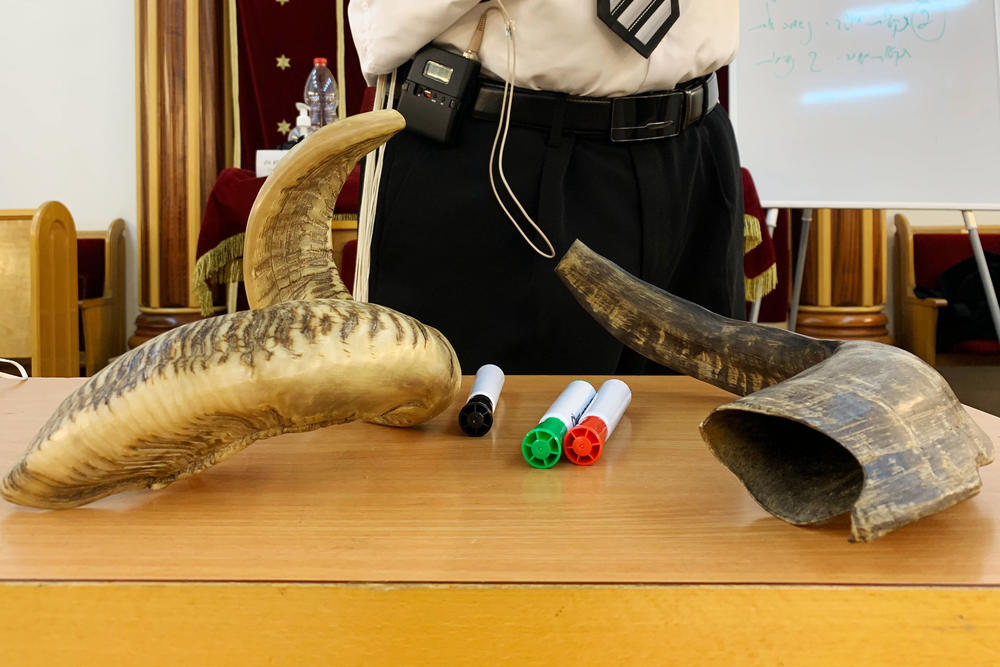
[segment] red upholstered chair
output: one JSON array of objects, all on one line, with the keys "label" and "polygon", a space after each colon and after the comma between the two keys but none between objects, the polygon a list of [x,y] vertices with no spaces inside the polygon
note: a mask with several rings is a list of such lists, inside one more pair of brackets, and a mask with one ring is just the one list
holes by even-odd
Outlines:
[{"label": "red upholstered chair", "polygon": [[[967,230],[958,226],[911,226],[905,215],[898,213],[895,217],[897,258],[896,267],[895,341],[897,345],[915,354],[931,365],[940,363],[938,344],[938,310],[948,305],[945,299],[932,297],[922,298],[916,296],[915,289],[936,290],[942,273],[959,262],[973,256]],[[976,355],[981,363],[1000,363],[1000,344],[992,340],[969,340],[957,344],[946,351],[950,355]],[[1000,226],[979,226],[979,232],[984,250],[1000,254]]]},{"label": "red upholstered chair", "polygon": [[744,230],[745,236],[744,259],[744,278],[747,304],[747,315],[750,319],[754,312],[753,303],[774,291],[778,284],[778,269],[775,248],[771,233],[766,223],[766,214],[761,204],[751,173],[745,168],[741,168],[744,204]]},{"label": "red upholstered chair", "polygon": [[[193,290],[205,315],[212,314],[217,296],[212,286],[239,283],[238,291],[233,291],[227,306],[229,311],[248,308],[245,293],[242,287],[242,272],[243,240],[249,214],[257,194],[266,179],[256,177],[253,171],[236,168],[227,168],[221,172],[208,196],[198,239]],[[345,248],[353,247],[356,254],[357,218],[359,208],[360,186],[359,168],[355,167],[345,183],[335,205],[334,218],[331,222],[334,257],[347,289],[353,289],[353,262],[349,268],[344,265]]]}]

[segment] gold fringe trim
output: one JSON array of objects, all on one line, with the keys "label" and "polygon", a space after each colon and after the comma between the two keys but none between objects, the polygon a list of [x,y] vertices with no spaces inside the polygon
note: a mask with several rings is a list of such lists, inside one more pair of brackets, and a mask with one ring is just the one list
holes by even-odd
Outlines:
[{"label": "gold fringe trim", "polygon": [[243,277],[243,263],[244,233],[239,233],[224,240],[197,260],[193,274],[192,291],[198,301],[203,316],[209,316],[214,313],[212,283],[221,284],[241,281]]},{"label": "gold fringe trim", "polygon": [[760,220],[749,214],[744,215],[745,254],[762,243],[763,239]]},{"label": "gold fringe trim", "polygon": [[745,278],[746,301],[753,302],[768,294],[776,288],[778,283],[777,264],[772,264],[762,273],[752,278]]}]

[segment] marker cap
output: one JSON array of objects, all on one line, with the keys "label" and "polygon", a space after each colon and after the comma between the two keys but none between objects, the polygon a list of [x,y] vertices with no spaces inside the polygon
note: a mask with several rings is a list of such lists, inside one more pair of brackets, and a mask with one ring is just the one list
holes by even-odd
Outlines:
[{"label": "marker cap", "polygon": [[471,398],[459,412],[458,421],[460,428],[465,435],[476,437],[484,436],[491,430],[493,423],[493,415],[492,406],[487,397],[478,395]]},{"label": "marker cap", "polygon": [[562,452],[562,443],[567,430],[566,426],[559,418],[551,417],[542,422],[526,434],[522,441],[522,455],[528,464],[536,468],[550,468],[558,462]]},{"label": "marker cap", "polygon": [[586,418],[579,424],[568,431],[563,444],[564,452],[567,458],[576,465],[589,466],[594,464],[601,455],[608,432],[606,425],[600,418],[592,416]]}]

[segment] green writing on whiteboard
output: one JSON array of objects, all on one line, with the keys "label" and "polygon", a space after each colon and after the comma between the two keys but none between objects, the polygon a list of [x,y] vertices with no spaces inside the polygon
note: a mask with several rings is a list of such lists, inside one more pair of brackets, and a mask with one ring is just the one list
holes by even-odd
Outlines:
[{"label": "green writing on whiteboard", "polygon": [[947,13],[963,8],[970,0],[921,0],[875,3],[868,7],[861,7],[834,15],[835,9],[803,10],[803,4],[795,0],[761,0],[757,11],[745,11],[746,32],[741,49],[753,65],[778,78],[836,71],[840,68],[891,68],[908,67],[912,62],[934,57],[934,48],[944,48],[938,44],[947,34]]}]

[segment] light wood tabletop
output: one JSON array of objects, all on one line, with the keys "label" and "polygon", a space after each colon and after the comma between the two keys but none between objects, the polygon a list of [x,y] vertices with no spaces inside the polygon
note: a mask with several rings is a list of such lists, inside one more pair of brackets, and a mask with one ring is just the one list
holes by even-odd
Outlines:
[{"label": "light wood tabletop", "polygon": [[[697,425],[712,409],[734,397],[687,377],[626,377],[634,399],[596,466],[579,468],[564,460],[548,471],[529,467],[520,454],[520,441],[572,377],[511,375],[506,381],[491,432],[481,439],[463,436],[456,418],[473,380],[466,376],[459,402],[423,426],[401,429],[354,423],[257,442],[213,468],[161,490],[121,494],[73,510],[45,511],[0,504],[0,615],[15,620],[39,602],[38,590],[49,590],[49,613],[37,623],[84,623],[100,609],[134,608],[136,597],[167,596],[166,609],[189,609],[193,603],[168,584],[200,582],[213,591],[196,605],[226,604],[224,612],[238,618],[242,608],[265,614],[246,599],[245,582],[280,586],[284,602],[270,597],[266,609],[287,603],[308,623],[312,586],[331,586],[340,602],[358,592],[352,585],[380,586],[381,595],[429,595],[442,584],[504,616],[515,602],[503,595],[532,595],[537,584],[580,613],[577,623],[602,605],[677,606],[698,623],[716,623],[722,601],[712,591],[742,590],[764,628],[770,599],[778,625],[816,606],[811,591],[822,591],[830,614],[839,609],[848,626],[859,605],[869,610],[872,633],[893,627],[896,612],[922,603],[909,597],[912,588],[937,590],[928,614],[944,614],[961,636],[962,620],[978,609],[984,619],[1000,609],[992,589],[1000,584],[1000,463],[982,468],[983,490],[978,496],[867,544],[849,544],[847,515],[819,527],[794,527],[764,512],[702,442]],[[82,379],[0,379],[0,469],[8,470],[48,416]],[[95,601],[87,582],[116,582],[126,587],[123,602]],[[442,602],[408,600],[394,602],[409,613],[442,613]],[[1000,447],[1000,419],[971,409],[974,416]],[[986,602],[972,604],[961,592],[966,587],[976,595],[991,592]],[[745,608],[725,614],[737,633]],[[887,608],[869,598],[870,590],[881,590]],[[608,587],[633,593],[605,599]],[[476,620],[463,601],[447,602]],[[622,636],[628,635],[630,612],[623,611]],[[552,596],[541,593],[535,604],[550,604]],[[66,605],[73,605],[73,614],[59,616]],[[583,377],[598,386],[604,377]],[[945,622],[933,615],[927,626]],[[371,618],[389,613],[381,606]]]},{"label": "light wood tabletop", "polygon": [[[596,466],[580,468],[563,460],[550,470],[533,469],[521,458],[520,441],[571,378],[515,376],[507,378],[491,432],[481,439],[463,436],[456,423],[461,401],[424,426],[401,429],[354,423],[260,441],[211,469],[160,490],[122,494],[73,510],[41,511],[0,503],[0,580],[149,580],[349,582],[488,582],[1000,584],[1000,464],[982,468],[983,490],[978,496],[869,544],[849,544],[847,515],[817,528],[795,527],[765,513],[701,441],[697,424],[715,407],[732,396],[687,377],[630,377],[634,399]],[[61,399],[81,382],[73,379],[0,380],[0,469],[8,470]],[[1000,419],[979,412],[980,421],[1000,443]]]}]

